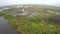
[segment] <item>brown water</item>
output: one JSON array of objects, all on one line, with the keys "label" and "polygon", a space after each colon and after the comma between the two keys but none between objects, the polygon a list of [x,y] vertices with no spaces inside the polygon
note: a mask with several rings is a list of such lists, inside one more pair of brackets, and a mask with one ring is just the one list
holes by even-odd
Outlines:
[{"label": "brown water", "polygon": [[11,27],[7,20],[1,17],[0,18],[0,34],[19,34],[15,29]]}]

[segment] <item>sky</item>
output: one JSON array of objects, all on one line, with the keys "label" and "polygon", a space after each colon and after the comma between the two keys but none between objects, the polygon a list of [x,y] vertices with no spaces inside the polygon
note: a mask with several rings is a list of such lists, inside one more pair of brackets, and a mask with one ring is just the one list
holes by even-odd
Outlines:
[{"label": "sky", "polygon": [[12,5],[19,4],[40,4],[49,5],[56,6],[60,6],[60,0],[0,0],[0,6]]}]

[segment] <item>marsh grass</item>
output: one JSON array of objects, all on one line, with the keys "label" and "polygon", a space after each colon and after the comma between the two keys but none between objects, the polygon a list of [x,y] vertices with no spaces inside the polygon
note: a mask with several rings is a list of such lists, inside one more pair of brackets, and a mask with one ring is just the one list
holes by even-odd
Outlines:
[{"label": "marsh grass", "polygon": [[[15,17],[11,14],[13,12],[11,10],[12,10],[14,9],[9,10],[7,10],[8,12],[3,13],[0,13],[0,16],[4,16],[4,18],[8,19],[9,23],[16,29],[18,29],[16,30],[22,34],[60,34],[60,24],[57,23],[57,25],[54,21],[50,21],[48,18],[55,16],[57,15],[55,14],[44,12],[46,10],[43,10],[38,8],[33,9],[35,8],[30,8],[29,12],[30,10],[31,12],[34,11],[35,13],[35,10],[36,10],[36,13],[38,11],[38,15],[30,17],[27,17],[29,16],[19,18]],[[49,14],[50,15],[45,15],[45,14]],[[11,11],[10,13],[9,11]],[[52,17],[51,19],[53,19]],[[39,9],[37,10],[36,9]],[[41,12],[40,13],[40,11],[41,11]]]}]

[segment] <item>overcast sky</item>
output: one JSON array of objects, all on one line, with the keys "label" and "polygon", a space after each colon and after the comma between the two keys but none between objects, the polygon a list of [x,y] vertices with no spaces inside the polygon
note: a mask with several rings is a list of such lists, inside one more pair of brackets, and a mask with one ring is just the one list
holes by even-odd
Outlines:
[{"label": "overcast sky", "polygon": [[43,4],[56,6],[60,6],[60,0],[0,0],[0,6],[10,5],[19,4]]}]

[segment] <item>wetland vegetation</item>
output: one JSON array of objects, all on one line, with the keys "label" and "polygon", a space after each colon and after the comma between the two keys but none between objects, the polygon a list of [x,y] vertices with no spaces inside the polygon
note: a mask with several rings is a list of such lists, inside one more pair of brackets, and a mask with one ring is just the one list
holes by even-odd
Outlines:
[{"label": "wetland vegetation", "polygon": [[17,6],[10,9],[4,10],[1,12],[0,11],[0,16],[5,18],[10,22],[8,23],[12,25],[12,27],[13,27],[19,32],[21,33],[19,34],[60,34],[60,8],[51,6],[47,6],[33,5],[24,5],[21,7],[17,7]]}]

